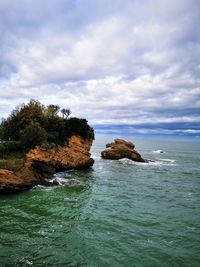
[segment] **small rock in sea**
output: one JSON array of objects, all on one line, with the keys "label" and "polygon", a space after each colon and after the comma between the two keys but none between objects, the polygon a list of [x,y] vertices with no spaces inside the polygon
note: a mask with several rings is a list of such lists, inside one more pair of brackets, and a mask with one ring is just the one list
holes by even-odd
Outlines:
[{"label": "small rock in sea", "polygon": [[141,162],[147,162],[141,156],[134,148],[135,148],[135,146],[132,142],[123,140],[124,139],[115,139],[114,142],[106,144],[106,149],[101,152],[101,154],[102,158],[107,159],[112,159],[119,160],[117,159],[127,158],[134,161]]}]

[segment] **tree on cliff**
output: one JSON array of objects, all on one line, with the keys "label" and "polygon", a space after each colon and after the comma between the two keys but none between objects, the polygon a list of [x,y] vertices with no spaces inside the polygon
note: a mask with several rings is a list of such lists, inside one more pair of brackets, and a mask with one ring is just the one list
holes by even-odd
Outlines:
[{"label": "tree on cliff", "polygon": [[62,113],[64,119],[64,115],[66,118],[67,119],[71,114],[71,110],[69,109],[63,109],[65,108],[61,109],[61,113]]},{"label": "tree on cliff", "polygon": [[58,111],[59,113],[60,107],[58,105],[54,105],[50,104],[52,105],[48,105],[46,109],[47,117],[52,118],[56,117],[57,115],[58,117]]},{"label": "tree on cliff", "polygon": [[20,131],[26,129],[24,128],[32,122],[36,122],[40,124],[40,125],[44,125],[45,123],[45,119],[44,114],[45,110],[45,106],[43,105],[38,101],[34,100],[30,100],[30,101],[27,105],[23,104],[19,106],[18,106],[13,110],[8,118],[3,120],[1,124],[2,130],[2,136],[3,140],[19,140],[20,136]]},{"label": "tree on cliff", "polygon": [[26,149],[36,145],[39,145],[44,142],[52,142],[56,144],[61,145],[69,138],[73,135],[79,135],[85,138],[90,139],[94,139],[94,132],[92,128],[88,125],[87,120],[83,119],[75,118],[68,118],[71,113],[70,109],[62,109],[61,112],[63,115],[63,117],[59,116],[60,107],[57,105],[51,105],[45,106],[36,100],[30,100],[28,104],[23,104],[15,108],[7,119],[3,119],[0,126],[1,139],[5,141],[20,141]]}]

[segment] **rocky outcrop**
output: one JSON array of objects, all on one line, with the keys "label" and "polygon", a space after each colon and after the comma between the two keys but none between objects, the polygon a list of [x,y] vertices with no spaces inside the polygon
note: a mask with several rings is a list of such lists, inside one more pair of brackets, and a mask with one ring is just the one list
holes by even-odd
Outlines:
[{"label": "rocky outcrop", "polygon": [[106,144],[106,149],[103,151],[101,153],[102,158],[107,159],[111,159],[116,160],[124,158],[127,158],[134,161],[141,162],[146,162],[141,156],[134,148],[135,148],[135,145],[131,142],[130,141],[128,142],[122,139],[115,139],[114,142]]},{"label": "rocky outcrop", "polygon": [[45,185],[51,185],[50,180],[53,174],[57,172],[72,169],[83,169],[88,168],[93,165],[94,161],[90,156],[92,155],[89,152],[92,144],[92,140],[87,140],[83,139],[79,136],[72,136],[64,146],[59,148],[45,148],[37,147],[33,149],[27,153],[25,162],[22,168],[15,172],[4,169],[0,169],[0,193],[4,194],[11,193],[28,189],[38,184]]}]

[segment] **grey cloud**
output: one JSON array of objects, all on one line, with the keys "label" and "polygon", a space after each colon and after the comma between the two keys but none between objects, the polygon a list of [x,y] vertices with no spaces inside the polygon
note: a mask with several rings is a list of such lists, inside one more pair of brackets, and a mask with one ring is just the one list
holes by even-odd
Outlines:
[{"label": "grey cloud", "polygon": [[1,0],[0,5],[0,59],[1,63],[0,72],[0,100],[2,116],[7,115],[13,105],[28,101],[31,98],[36,98],[47,104],[56,102],[62,106],[69,106],[72,110],[74,115],[85,117],[93,124],[125,124],[159,123],[199,121],[200,111],[200,35],[198,29],[200,21],[200,6],[199,1],[191,0],[184,1],[178,0],[172,1],[162,0],[136,1],[109,0],[95,1],[89,0],[83,1],[79,0],[75,1],[64,0],[42,1],[12,0]]},{"label": "grey cloud", "polygon": [[[80,79],[78,80],[104,77],[107,75],[115,75],[121,73],[131,73],[136,72],[136,76],[147,72],[156,73],[165,69],[172,63],[167,59],[171,57],[171,61],[176,60],[176,56],[169,53],[167,46],[173,45],[173,40],[178,40],[180,36],[186,36],[185,25],[192,25],[194,18],[189,17],[189,22],[182,24],[183,20],[179,18],[184,16],[178,13],[182,6],[189,7],[177,0],[177,6],[168,4],[166,0],[161,4],[157,3],[158,9],[152,9],[153,1],[145,5],[139,4],[139,1],[132,2],[133,6],[130,10],[125,8],[131,6],[129,0],[122,5],[122,1],[117,1],[114,9],[104,1],[95,1],[96,9],[93,1],[86,1],[84,6],[81,5],[81,1],[77,1],[73,8],[71,16],[75,17],[79,14],[85,14],[92,20],[87,22],[87,27],[80,30],[78,35],[74,36],[72,31],[68,32],[69,18],[63,19],[65,12],[61,11],[61,7],[65,7],[66,12],[69,1],[52,1],[51,5],[43,3],[43,9],[38,1],[31,2],[29,1],[16,2],[16,6],[12,7],[14,14],[10,23],[15,31],[15,26],[23,30],[16,30],[15,34],[19,35],[19,40],[13,37],[13,42],[17,45],[13,49],[12,57],[18,71],[21,76],[25,76],[26,81],[21,82],[38,84],[40,83],[66,81]],[[61,33],[58,26],[54,32],[52,24],[59,26],[60,21],[65,22],[65,27]],[[94,10],[94,16],[101,17],[101,21],[92,19],[90,10]],[[107,17],[102,15],[103,9],[106,10],[108,5]],[[138,8],[140,16],[135,18]],[[189,28],[189,32],[193,32],[191,26],[186,26]],[[178,32],[172,30],[172,27],[178,28]],[[12,12],[8,12],[7,17],[11,17]],[[32,72],[26,78],[27,71]],[[168,15],[166,19],[166,15],[158,16],[159,13]],[[35,28],[38,35],[33,35]],[[173,15],[179,16],[175,21]],[[18,53],[18,57],[15,56],[17,48]],[[191,9],[195,13],[195,7]],[[79,26],[83,24],[78,25],[74,22],[75,26]],[[151,22],[152,17],[155,19]],[[25,67],[26,73],[23,72]],[[123,5],[123,9],[119,10]],[[54,16],[52,20],[50,16]]]}]

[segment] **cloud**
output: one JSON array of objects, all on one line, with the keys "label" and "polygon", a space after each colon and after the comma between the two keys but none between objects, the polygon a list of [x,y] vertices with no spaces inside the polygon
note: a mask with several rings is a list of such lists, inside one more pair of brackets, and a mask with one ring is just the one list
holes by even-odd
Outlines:
[{"label": "cloud", "polygon": [[192,129],[200,120],[200,35],[198,28],[200,21],[200,3],[195,0],[187,1],[176,0],[172,2],[165,0],[133,1],[125,0],[95,1],[87,0],[83,2],[79,0],[75,1],[66,0],[42,1],[15,0],[1,0],[0,5],[0,31],[2,38],[0,45],[0,59],[1,63],[0,72],[0,109],[2,116],[6,116],[14,106],[22,102],[26,102],[31,98],[37,98],[45,104],[54,103],[71,108],[74,116],[86,117],[92,125],[143,125],[150,124],[157,129],[160,123],[165,128],[171,123],[178,125],[182,123],[186,129],[182,133],[198,133],[198,129]]}]

